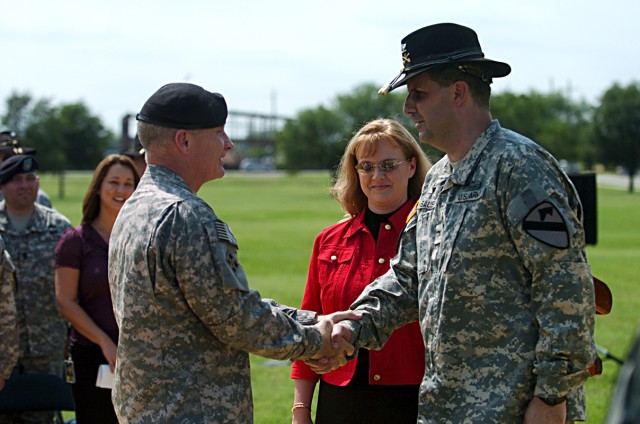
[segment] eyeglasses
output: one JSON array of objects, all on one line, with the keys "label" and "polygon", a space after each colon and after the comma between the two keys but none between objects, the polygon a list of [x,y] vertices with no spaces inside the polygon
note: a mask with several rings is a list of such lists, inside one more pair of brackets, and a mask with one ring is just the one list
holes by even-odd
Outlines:
[{"label": "eyeglasses", "polygon": [[379,168],[384,173],[391,172],[397,169],[401,163],[407,162],[404,160],[400,161],[392,160],[384,160],[377,164],[370,162],[362,162],[355,166],[356,171],[360,174],[368,174],[374,171],[375,168]]}]

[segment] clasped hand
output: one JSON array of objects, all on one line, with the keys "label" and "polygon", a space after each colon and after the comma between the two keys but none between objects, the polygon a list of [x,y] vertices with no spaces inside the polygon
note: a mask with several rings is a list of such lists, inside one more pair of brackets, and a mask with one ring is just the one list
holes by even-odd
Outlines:
[{"label": "clasped hand", "polygon": [[323,374],[336,369],[346,364],[348,357],[353,355],[355,351],[354,346],[350,344],[351,334],[349,328],[345,325],[337,324],[341,321],[349,319],[352,320],[359,320],[361,315],[353,311],[343,311],[319,317],[316,326],[322,335],[323,343],[321,350],[310,359],[304,361],[313,371],[319,374]]}]

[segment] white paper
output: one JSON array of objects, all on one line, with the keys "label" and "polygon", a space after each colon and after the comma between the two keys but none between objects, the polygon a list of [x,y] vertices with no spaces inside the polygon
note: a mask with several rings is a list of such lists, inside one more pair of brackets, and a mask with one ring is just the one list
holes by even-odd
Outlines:
[{"label": "white paper", "polygon": [[112,373],[108,364],[104,364],[99,367],[97,377],[96,386],[101,388],[112,389],[113,385],[114,374]]}]

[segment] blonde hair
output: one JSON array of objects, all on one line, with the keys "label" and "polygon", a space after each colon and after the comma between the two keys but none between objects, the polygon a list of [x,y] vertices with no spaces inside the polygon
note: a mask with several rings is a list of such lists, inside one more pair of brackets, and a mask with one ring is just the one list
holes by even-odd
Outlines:
[{"label": "blonde hair", "polygon": [[348,215],[355,216],[365,209],[367,204],[367,198],[361,188],[358,174],[355,168],[357,161],[357,153],[367,156],[375,154],[380,141],[384,139],[390,140],[402,149],[406,159],[416,158],[416,171],[409,181],[408,186],[408,197],[415,200],[419,198],[426,174],[431,165],[427,157],[414,137],[399,123],[392,119],[376,119],[364,125],[352,138],[348,143],[337,170],[335,183],[331,189],[331,193]]}]

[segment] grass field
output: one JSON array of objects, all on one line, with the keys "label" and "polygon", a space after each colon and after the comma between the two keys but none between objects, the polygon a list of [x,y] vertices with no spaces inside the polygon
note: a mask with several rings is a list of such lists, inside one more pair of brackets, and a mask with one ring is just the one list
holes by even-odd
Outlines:
[{"label": "grass field", "polygon": [[[309,257],[314,237],[322,229],[338,221],[342,216],[341,210],[328,193],[330,183],[328,173],[303,173],[296,176],[276,175],[262,176],[230,172],[225,178],[206,184],[199,193],[230,226],[240,245],[239,256],[253,289],[259,290],[264,297],[272,297],[282,303],[296,306],[300,304],[304,287]],[[610,316],[597,316],[595,337],[598,344],[617,356],[624,357],[633,339],[640,320],[640,288],[637,281],[640,269],[640,194],[630,194],[624,191],[600,188],[598,192],[598,244],[587,248],[588,257],[594,274],[607,283],[613,291],[614,305]],[[252,356],[252,373],[256,424],[278,424],[290,422],[293,386],[286,363],[270,361]],[[86,174],[69,173],[65,177],[65,197],[60,199],[58,178],[46,175],[42,176],[42,186],[52,199],[54,206],[68,217],[74,225],[80,222],[81,202],[90,177]],[[620,366],[610,360],[605,360],[603,375],[588,381],[587,386],[589,424],[603,424]]]}]

